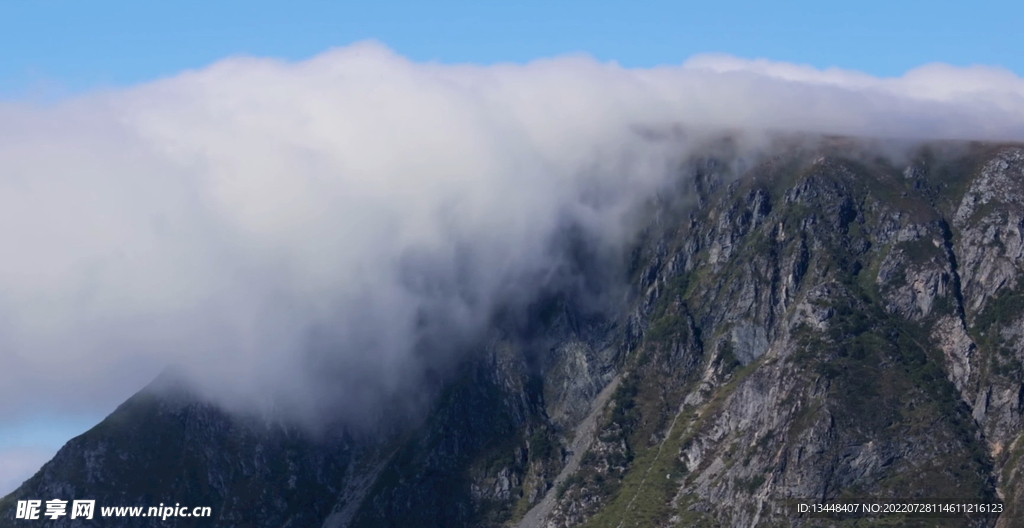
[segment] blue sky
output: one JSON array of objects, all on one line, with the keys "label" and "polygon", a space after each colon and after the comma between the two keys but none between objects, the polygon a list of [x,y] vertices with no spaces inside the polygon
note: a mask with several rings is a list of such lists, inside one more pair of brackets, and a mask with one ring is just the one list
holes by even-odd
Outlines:
[{"label": "blue sky", "polygon": [[511,2],[432,2],[400,1],[356,2],[235,0],[54,1],[11,0],[0,5],[0,97],[53,98],[107,86],[127,85],[199,67],[229,55],[242,54],[302,59],[329,48],[368,38],[378,39],[409,59],[475,63],[516,62],[570,52],[582,52],[629,66],[677,64],[695,53],[713,52],[807,64],[821,68],[834,66],[894,77],[915,66],[937,61],[957,65],[984,64],[1001,66],[1024,74],[1024,39],[1019,38],[1019,23],[1024,17],[1024,2],[881,1],[877,0],[776,2],[729,0],[689,2],[555,2],[530,0]]},{"label": "blue sky", "polygon": [[[712,52],[810,65],[819,68],[837,67],[889,78],[926,63],[941,62],[959,66],[978,64],[999,66],[1024,75],[1024,38],[1019,37],[1024,2],[862,1],[807,1],[779,2],[719,0],[692,2],[561,2],[539,1],[493,2],[350,2],[231,0],[36,1],[8,0],[0,3],[0,100],[50,101],[103,88],[127,86],[201,67],[228,56],[241,54],[299,60],[360,40],[375,39],[411,60],[468,63],[520,62],[567,53],[586,53],[601,61],[614,60],[629,68],[680,63],[694,54]],[[49,413],[0,423],[0,467],[4,450],[24,447],[51,454],[65,441],[102,419],[103,413],[67,415]],[[0,470],[0,496],[21,480],[5,482]]]}]

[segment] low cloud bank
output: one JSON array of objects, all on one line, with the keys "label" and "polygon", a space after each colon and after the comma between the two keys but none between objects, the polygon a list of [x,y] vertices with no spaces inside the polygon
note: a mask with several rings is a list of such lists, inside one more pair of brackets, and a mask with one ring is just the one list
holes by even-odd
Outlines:
[{"label": "low cloud bank", "polygon": [[42,109],[12,101],[0,105],[0,244],[6,249],[0,273],[0,419],[43,408],[71,412],[109,407],[138,389],[167,365],[177,365],[208,395],[227,406],[302,415],[329,408],[355,414],[402,395],[479,333],[494,306],[558,279],[568,264],[549,242],[570,225],[580,228],[611,250],[627,238],[629,211],[664,184],[693,144],[684,139],[651,139],[648,128],[777,130],[919,139],[1024,139],[1024,80],[1002,69],[929,65],[888,80],[853,72],[716,56],[697,56],[681,66],[634,70],[579,57],[544,59],[524,65],[456,66],[410,62],[375,43],[361,43],[296,63],[239,57],[130,89],[92,94]]}]

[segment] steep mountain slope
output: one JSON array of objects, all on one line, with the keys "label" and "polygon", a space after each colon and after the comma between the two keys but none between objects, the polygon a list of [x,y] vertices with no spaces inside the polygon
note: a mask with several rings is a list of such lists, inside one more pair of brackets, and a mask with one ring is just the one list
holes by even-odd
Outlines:
[{"label": "steep mountain slope", "polygon": [[[678,184],[650,201],[635,243],[617,266],[589,253],[585,237],[566,236],[565,244],[575,286],[538,292],[527,306],[496,312],[492,329],[438,392],[431,414],[411,425],[371,436],[342,432],[305,433],[230,416],[184,395],[144,390],[91,431],[71,441],[34,477],[0,503],[0,526],[16,526],[13,503],[26,498],[96,499],[98,504],[151,506],[164,502],[212,506],[215,520],[97,519],[93,526],[864,526],[878,519],[828,520],[797,516],[789,499],[824,501],[840,498],[947,498],[970,502],[1005,502],[1004,514],[927,520],[929,526],[1024,526],[1024,428],[1024,163],[1024,146],[939,143],[918,148],[898,164],[855,141],[834,139],[778,148],[754,161],[722,152],[694,159],[682,169]],[[46,526],[90,526],[64,519],[32,522]],[[612,308],[594,308],[594,298],[613,299]]]}]

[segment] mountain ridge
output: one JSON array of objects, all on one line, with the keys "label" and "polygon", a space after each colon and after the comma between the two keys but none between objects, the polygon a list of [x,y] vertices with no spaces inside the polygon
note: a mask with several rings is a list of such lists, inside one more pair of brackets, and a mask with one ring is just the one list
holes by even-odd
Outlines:
[{"label": "mountain ridge", "polygon": [[[1005,503],[1003,515],[934,520],[934,526],[1013,526],[1023,517],[1022,442],[1024,331],[1024,160],[1024,145],[946,142],[920,145],[898,161],[855,139],[831,138],[811,146],[780,147],[751,161],[720,151],[688,160],[675,185],[651,199],[641,216],[645,219],[621,266],[627,292],[608,310],[593,310],[577,290],[540,292],[518,315],[497,318],[483,341],[439,390],[430,414],[412,427],[375,440],[342,432],[316,439],[284,426],[257,427],[201,402],[174,403],[143,390],[95,428],[70,442],[30,480],[0,502],[0,526],[15,526],[13,500],[93,498],[111,505],[174,503],[213,505],[215,521],[168,519],[175,526],[625,526],[625,520],[644,526],[859,526],[857,519],[827,521],[797,515],[783,504],[788,499],[943,498]],[[608,270],[592,270],[587,251],[571,252],[580,277],[605,278]],[[121,519],[93,526],[154,526],[158,521]],[[619,296],[616,285],[596,285],[598,296]],[[82,527],[65,518],[43,525]]]}]

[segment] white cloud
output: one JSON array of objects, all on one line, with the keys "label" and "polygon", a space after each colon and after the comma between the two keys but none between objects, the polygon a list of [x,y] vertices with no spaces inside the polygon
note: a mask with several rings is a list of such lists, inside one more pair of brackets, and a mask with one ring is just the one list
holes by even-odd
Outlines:
[{"label": "white cloud", "polygon": [[246,405],[273,396],[301,409],[330,398],[361,407],[413,385],[425,369],[440,361],[413,349],[436,331],[455,340],[481,327],[494,301],[555,272],[560,263],[546,242],[568,220],[589,225],[608,245],[620,241],[622,213],[661,184],[684,146],[641,139],[635,126],[673,124],[908,137],[1024,139],[1024,81],[1004,70],[928,65],[895,79],[878,79],[861,73],[717,56],[697,57],[681,66],[634,71],[580,57],[544,59],[526,65],[458,66],[412,63],[372,42],[331,51],[299,64],[240,57],[131,89],[93,94],[41,109],[14,102],[0,107],[0,233],[0,348],[0,418],[43,408],[67,410],[105,408],[139,388],[165,364],[179,363],[220,401]]}]

